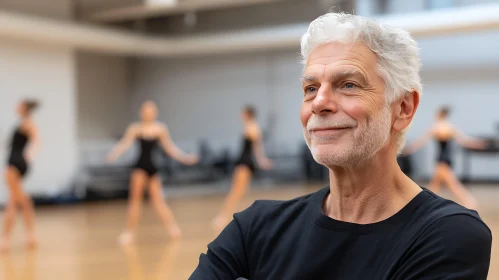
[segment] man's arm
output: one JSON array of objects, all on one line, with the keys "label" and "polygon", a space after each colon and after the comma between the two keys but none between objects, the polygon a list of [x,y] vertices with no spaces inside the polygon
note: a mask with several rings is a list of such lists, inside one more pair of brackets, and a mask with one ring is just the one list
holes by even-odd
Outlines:
[{"label": "man's arm", "polygon": [[206,254],[201,254],[198,266],[188,280],[227,279],[237,279],[241,277],[249,278],[249,273],[248,262],[245,243],[244,239],[247,233],[252,216],[252,211],[253,206],[240,213],[235,214],[234,218],[215,240],[208,245],[208,250]]},{"label": "man's arm", "polygon": [[455,280],[464,279],[468,280],[475,279],[485,280],[487,277],[490,261],[492,236],[490,230],[478,219],[469,215],[460,214],[443,218],[438,221],[428,229],[423,234],[408,253],[391,279],[409,280],[434,279],[444,280],[449,279]]}]

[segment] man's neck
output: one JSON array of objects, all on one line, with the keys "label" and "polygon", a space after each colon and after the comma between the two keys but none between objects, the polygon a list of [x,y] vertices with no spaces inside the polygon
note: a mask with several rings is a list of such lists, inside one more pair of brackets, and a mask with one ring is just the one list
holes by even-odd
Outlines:
[{"label": "man's neck", "polygon": [[366,224],[378,222],[386,219],[392,216],[402,209],[408,203],[421,191],[421,188],[405,175],[400,169],[394,157],[378,156],[361,167],[351,168],[330,168],[330,193],[323,204],[324,213],[334,219],[342,221],[360,224]]}]

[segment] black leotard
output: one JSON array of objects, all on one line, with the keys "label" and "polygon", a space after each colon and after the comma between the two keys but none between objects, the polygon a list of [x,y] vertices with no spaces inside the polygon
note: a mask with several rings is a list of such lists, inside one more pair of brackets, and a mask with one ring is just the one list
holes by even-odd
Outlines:
[{"label": "black leotard", "polygon": [[28,169],[28,165],[24,157],[24,151],[27,144],[29,141],[28,135],[24,134],[19,126],[15,131],[12,137],[11,147],[11,151],[8,162],[8,165],[16,168],[21,176],[22,178],[27,173]]},{"label": "black leotard", "polygon": [[437,157],[437,162],[440,163],[445,163],[449,165],[450,166],[452,166],[451,154],[450,145],[450,140],[437,140],[438,145],[439,149]]},{"label": "black leotard", "polygon": [[156,148],[157,144],[157,138],[149,139],[140,137],[138,138],[140,145],[140,155],[136,164],[134,168],[140,169],[146,172],[150,176],[157,174],[158,170],[153,161],[152,156],[152,151]]},{"label": "black leotard", "polygon": [[236,165],[244,165],[248,167],[251,171],[252,172],[254,172],[256,168],[253,158],[253,142],[250,138],[245,136],[243,139],[243,148],[240,156],[237,162],[236,161]]}]

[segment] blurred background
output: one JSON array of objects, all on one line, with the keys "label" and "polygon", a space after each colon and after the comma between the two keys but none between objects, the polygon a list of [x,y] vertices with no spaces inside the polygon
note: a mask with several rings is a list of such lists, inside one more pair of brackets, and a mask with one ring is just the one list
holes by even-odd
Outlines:
[{"label": "blurred background", "polygon": [[[240,149],[242,130],[240,111],[244,105],[251,104],[257,108],[257,119],[263,131],[265,150],[275,164],[274,170],[256,173],[251,195],[245,199],[241,209],[260,198],[284,199],[307,193],[327,184],[327,170],[314,163],[304,142],[299,117],[302,95],[300,86],[299,40],[312,20],[332,9],[377,18],[380,22],[405,28],[415,36],[421,48],[423,95],[417,115],[408,134],[409,142],[430,128],[437,108],[447,104],[453,109],[450,119],[462,132],[494,141],[499,138],[499,1],[472,0],[87,0],[1,0],[0,9],[0,159],[6,160],[12,132],[18,121],[15,111],[18,102],[27,97],[39,99],[42,106],[33,116],[39,127],[41,142],[40,151],[25,182],[25,188],[36,200],[41,248],[35,253],[13,251],[3,263],[37,260],[31,269],[34,279],[49,279],[51,269],[61,269],[61,279],[152,279],[149,273],[159,267],[168,267],[159,256],[163,249],[154,245],[165,236],[152,212],[145,219],[144,235],[152,231],[153,238],[142,240],[144,245],[122,252],[114,239],[123,226],[130,169],[137,154],[136,146],[115,164],[105,164],[105,157],[130,123],[137,120],[139,105],[146,100],[155,100],[159,108],[159,120],[167,124],[175,142],[183,151],[200,153],[201,163],[192,167],[181,166],[160,153],[156,154],[168,199],[187,231],[182,246],[165,247],[165,259],[177,260],[177,264],[156,275],[185,280],[196,264],[199,255],[214,236],[205,233],[208,226],[205,220],[213,216],[230,186],[231,173]],[[499,195],[494,188],[499,182],[499,160],[493,147],[481,153],[456,147],[454,171],[469,186],[485,207],[484,214],[490,223],[499,222],[493,199]],[[433,172],[436,145],[428,145],[411,157],[408,175],[425,185]],[[0,205],[5,204],[8,194],[3,179],[0,183]],[[11,273],[1,279],[18,279]],[[499,272],[492,271],[493,279],[499,279]]]}]

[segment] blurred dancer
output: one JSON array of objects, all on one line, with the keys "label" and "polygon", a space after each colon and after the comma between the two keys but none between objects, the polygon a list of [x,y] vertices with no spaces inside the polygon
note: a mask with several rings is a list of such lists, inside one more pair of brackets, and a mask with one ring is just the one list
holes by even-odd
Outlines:
[{"label": "blurred dancer", "polygon": [[145,185],[148,184],[149,195],[154,208],[161,219],[168,233],[171,238],[177,238],[181,236],[181,231],[170,208],[166,204],[163,193],[161,180],[157,168],[152,159],[154,149],[159,145],[170,156],[174,159],[186,165],[192,165],[198,162],[198,157],[193,155],[186,155],[173,143],[168,130],[165,125],[157,121],[157,107],[154,102],[148,101],[142,104],[140,112],[141,116],[141,122],[133,124],[129,126],[124,137],[119,142],[106,159],[110,162],[114,161],[132,145],[134,141],[138,141],[140,145],[140,155],[131,175],[129,197],[128,215],[126,229],[119,237],[120,244],[128,244],[134,241],[143,195]]},{"label": "blurred dancer", "polygon": [[439,192],[441,183],[445,182],[450,191],[455,195],[462,205],[473,210],[477,207],[476,199],[468,192],[455,175],[452,169],[452,152],[450,143],[453,139],[459,144],[465,147],[473,149],[484,149],[486,145],[485,141],[474,139],[459,132],[449,121],[448,118],[450,111],[449,107],[442,107],[437,111],[436,120],[433,126],[429,131],[406,148],[405,154],[411,154],[423,146],[432,138],[436,140],[438,144],[437,163],[431,180],[428,188],[435,193]]},{"label": "blurred dancer", "polygon": [[272,163],[265,155],[263,147],[261,132],[260,128],[255,119],[255,109],[250,106],[245,106],[241,115],[244,126],[244,130],[242,150],[234,171],[231,189],[225,200],[224,204],[221,211],[213,221],[212,224],[214,228],[218,230],[224,227],[231,217],[234,212],[237,205],[246,192],[256,168],[254,158],[258,164],[258,167],[264,169],[269,169],[272,167]]},{"label": "blurred dancer", "polygon": [[38,106],[38,102],[33,100],[24,100],[17,106],[17,111],[20,121],[13,134],[11,142],[11,150],[7,166],[5,170],[5,179],[9,192],[9,196],[4,217],[4,227],[2,237],[0,241],[0,250],[7,250],[10,246],[10,236],[14,225],[16,213],[18,208],[22,212],[27,233],[27,244],[31,249],[37,245],[37,241],[35,233],[34,216],[34,208],[32,199],[23,189],[22,182],[30,167],[30,164],[34,158],[38,150],[39,143],[37,126],[32,119],[32,114]]}]

